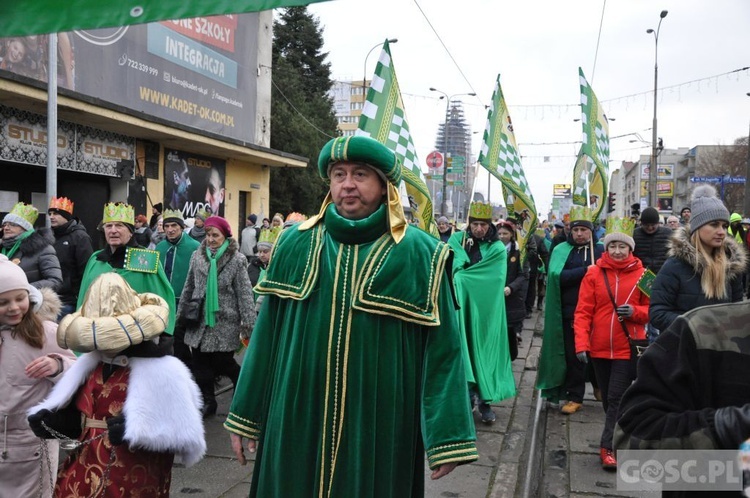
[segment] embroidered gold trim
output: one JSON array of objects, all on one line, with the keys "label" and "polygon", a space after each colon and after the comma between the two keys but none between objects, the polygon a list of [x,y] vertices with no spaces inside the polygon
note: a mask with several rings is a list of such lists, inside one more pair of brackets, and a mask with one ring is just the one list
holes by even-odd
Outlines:
[{"label": "embroidered gold trim", "polygon": [[260,294],[274,294],[280,297],[287,297],[298,300],[305,299],[316,282],[318,277],[319,272],[320,260],[319,253],[322,246],[322,228],[319,226],[314,229],[311,243],[306,258],[305,267],[305,271],[299,284],[291,284],[267,279],[269,274],[255,286],[254,291]]}]

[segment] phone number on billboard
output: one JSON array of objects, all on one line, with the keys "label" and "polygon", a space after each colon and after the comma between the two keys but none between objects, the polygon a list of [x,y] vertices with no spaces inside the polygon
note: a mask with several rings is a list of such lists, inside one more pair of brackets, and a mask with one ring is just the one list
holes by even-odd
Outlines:
[{"label": "phone number on billboard", "polygon": [[137,70],[157,77],[160,71],[156,68],[140,62],[138,62],[128,57],[127,54],[123,54],[118,63],[122,66],[126,65],[129,67]]}]

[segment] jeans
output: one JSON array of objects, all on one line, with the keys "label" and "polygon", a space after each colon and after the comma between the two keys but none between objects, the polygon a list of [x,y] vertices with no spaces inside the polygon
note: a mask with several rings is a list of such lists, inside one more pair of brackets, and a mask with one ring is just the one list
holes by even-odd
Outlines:
[{"label": "jeans", "polygon": [[635,378],[636,361],[631,359],[625,360],[613,360],[597,358],[590,358],[602,392],[603,406],[605,413],[605,423],[600,442],[600,447],[613,450],[613,434],[621,399],[625,391]]}]

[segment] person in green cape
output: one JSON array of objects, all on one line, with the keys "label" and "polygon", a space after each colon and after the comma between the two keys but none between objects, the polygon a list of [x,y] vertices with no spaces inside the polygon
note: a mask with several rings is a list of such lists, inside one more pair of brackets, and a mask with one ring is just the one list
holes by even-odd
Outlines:
[{"label": "person in green cape", "polygon": [[166,301],[170,308],[169,320],[165,333],[171,336],[174,330],[176,308],[174,291],[159,261],[158,252],[140,247],[133,238],[135,217],[133,207],[124,203],[114,202],[105,204],[100,230],[104,232],[106,247],[93,253],[87,264],[83,275],[76,309],[80,308],[91,283],[101,274],[114,271],[122,276],[137,293],[151,292],[158,295]]},{"label": "person in green cape", "polygon": [[[160,262],[167,278],[171,285],[175,296],[175,306],[179,308],[179,299],[186,281],[192,255],[201,244],[184,232],[185,224],[181,211],[166,209],[163,214],[163,227],[166,235],[165,239],[158,243],[155,248],[159,255]],[[190,350],[184,343],[185,328],[177,327],[174,332],[174,352],[175,356],[187,363],[191,358]]]},{"label": "person in green cape", "polygon": [[[393,498],[424,497],[424,453],[435,480],[451,472],[457,465],[477,460],[476,436],[466,390],[466,379],[454,306],[445,269],[450,253],[448,246],[406,222],[398,191],[402,165],[390,149],[369,137],[336,137],[321,150],[318,163],[320,175],[330,181],[330,190],[318,214],[283,231],[275,245],[265,276],[256,284],[255,292],[266,295],[244,361],[229,413],[223,427],[229,430],[233,449],[241,464],[246,464],[244,446],[256,454],[250,497],[324,497]],[[289,479],[289,466],[294,466],[294,477]]]},{"label": "person in green cape", "polygon": [[556,245],[551,253],[549,262],[547,292],[544,309],[545,313],[543,340],[540,356],[537,388],[542,390],[542,396],[555,403],[565,398],[568,402],[560,408],[563,414],[573,414],[582,407],[586,377],[586,365],[580,362],[576,357],[573,321],[581,283],[588,269],[604,252],[603,246],[595,240],[589,207],[573,206],[570,211],[570,232],[565,241]]},{"label": "person in green cape", "polygon": [[457,301],[460,308],[457,313],[459,325],[462,335],[463,350],[472,404],[478,407],[483,423],[493,423],[497,417],[489,404],[514,396],[516,392],[511,366],[507,329],[504,288],[507,270],[507,254],[505,246],[498,238],[497,229],[492,223],[492,205],[477,202],[470,205],[469,224],[465,231],[456,232],[450,238],[448,243],[454,253],[452,269]]}]

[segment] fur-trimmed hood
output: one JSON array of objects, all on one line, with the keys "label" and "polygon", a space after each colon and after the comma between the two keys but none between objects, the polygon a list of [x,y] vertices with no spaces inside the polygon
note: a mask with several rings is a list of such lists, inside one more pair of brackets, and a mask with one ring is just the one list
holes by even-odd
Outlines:
[{"label": "fur-trimmed hood", "polygon": [[[695,273],[701,274],[706,267],[706,263],[705,258],[698,253],[696,248],[692,243],[689,236],[688,227],[681,227],[675,230],[668,245],[668,256],[676,258],[684,262],[694,269]],[[747,257],[744,251],[736,242],[736,241],[728,235],[725,240],[725,252],[728,258],[729,263],[728,268],[728,276],[733,277],[744,273],[747,262]]]}]

